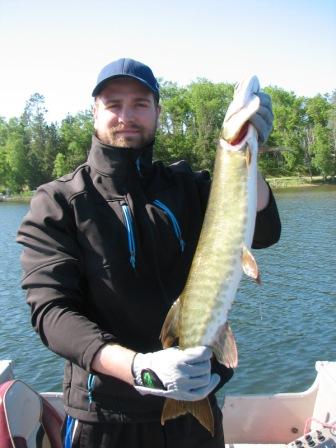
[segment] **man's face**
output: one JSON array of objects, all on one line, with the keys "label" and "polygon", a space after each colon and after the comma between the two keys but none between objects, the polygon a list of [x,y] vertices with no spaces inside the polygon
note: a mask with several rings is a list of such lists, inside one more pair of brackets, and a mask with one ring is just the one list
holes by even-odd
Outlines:
[{"label": "man's face", "polygon": [[97,136],[103,143],[118,147],[132,148],[136,149],[144,147],[153,141],[156,133],[160,111],[160,107],[156,104],[152,92],[145,86],[141,83],[133,79],[124,77],[125,78],[117,78],[108,83],[102,90],[97,98],[93,109],[94,117],[94,125]]}]

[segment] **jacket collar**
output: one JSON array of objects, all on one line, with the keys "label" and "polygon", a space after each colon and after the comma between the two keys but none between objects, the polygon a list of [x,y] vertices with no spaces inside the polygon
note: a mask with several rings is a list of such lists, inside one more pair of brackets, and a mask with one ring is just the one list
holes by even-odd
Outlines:
[{"label": "jacket collar", "polygon": [[139,149],[115,147],[101,142],[95,135],[93,135],[91,149],[88,158],[88,164],[95,168],[100,173],[107,176],[117,176],[123,177],[133,171],[136,166],[141,177],[146,177],[151,173],[152,169],[153,146],[154,142],[143,148]]}]

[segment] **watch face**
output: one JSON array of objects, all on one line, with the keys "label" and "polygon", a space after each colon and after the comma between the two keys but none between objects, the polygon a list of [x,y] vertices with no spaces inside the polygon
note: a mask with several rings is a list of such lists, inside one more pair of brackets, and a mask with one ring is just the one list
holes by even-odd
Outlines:
[{"label": "watch face", "polygon": [[150,369],[143,369],[141,372],[141,379],[144,386],[149,388],[166,390],[162,382],[156,374],[155,372],[154,372]]}]

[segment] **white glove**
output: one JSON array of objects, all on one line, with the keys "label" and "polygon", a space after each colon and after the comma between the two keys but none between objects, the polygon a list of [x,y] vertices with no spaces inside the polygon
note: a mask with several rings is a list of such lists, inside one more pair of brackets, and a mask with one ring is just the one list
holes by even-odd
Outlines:
[{"label": "white glove", "polygon": [[220,380],[219,374],[211,374],[211,363],[212,351],[208,347],[202,346],[195,347],[182,350],[177,347],[173,347],[152,353],[148,353],[144,354],[140,353],[136,354],[134,358],[132,368],[135,380],[135,389],[143,395],[148,394],[179,400],[190,401],[196,401],[206,397],[216,387]]},{"label": "white glove", "polygon": [[246,121],[250,121],[255,128],[258,134],[258,139],[259,143],[264,143],[267,139],[272,129],[274,117],[272,109],[272,101],[270,96],[264,92],[260,91],[260,85],[257,77],[253,76],[244,80],[236,86],[233,99],[228,108],[224,119],[223,126],[224,129],[223,138],[230,142],[234,140],[242,126]]},{"label": "white glove", "polygon": [[272,109],[272,104],[271,97],[267,94],[263,92],[258,92],[256,95],[259,97],[260,103],[259,107],[256,113],[252,115],[249,121],[253,124],[257,131],[258,135],[258,139],[259,143],[264,143],[268,138],[272,130],[274,117]]}]

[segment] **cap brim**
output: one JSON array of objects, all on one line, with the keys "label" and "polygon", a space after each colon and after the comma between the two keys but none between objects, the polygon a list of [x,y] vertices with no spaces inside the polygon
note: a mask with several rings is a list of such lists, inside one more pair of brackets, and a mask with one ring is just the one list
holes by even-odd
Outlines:
[{"label": "cap brim", "polygon": [[114,79],[121,78],[131,78],[136,80],[149,89],[154,95],[157,100],[159,100],[159,92],[153,89],[152,88],[147,82],[140,78],[132,75],[126,74],[117,74],[119,75],[114,75],[105,79],[96,85],[96,86],[92,92],[92,97],[96,97],[98,95],[108,82]]}]

